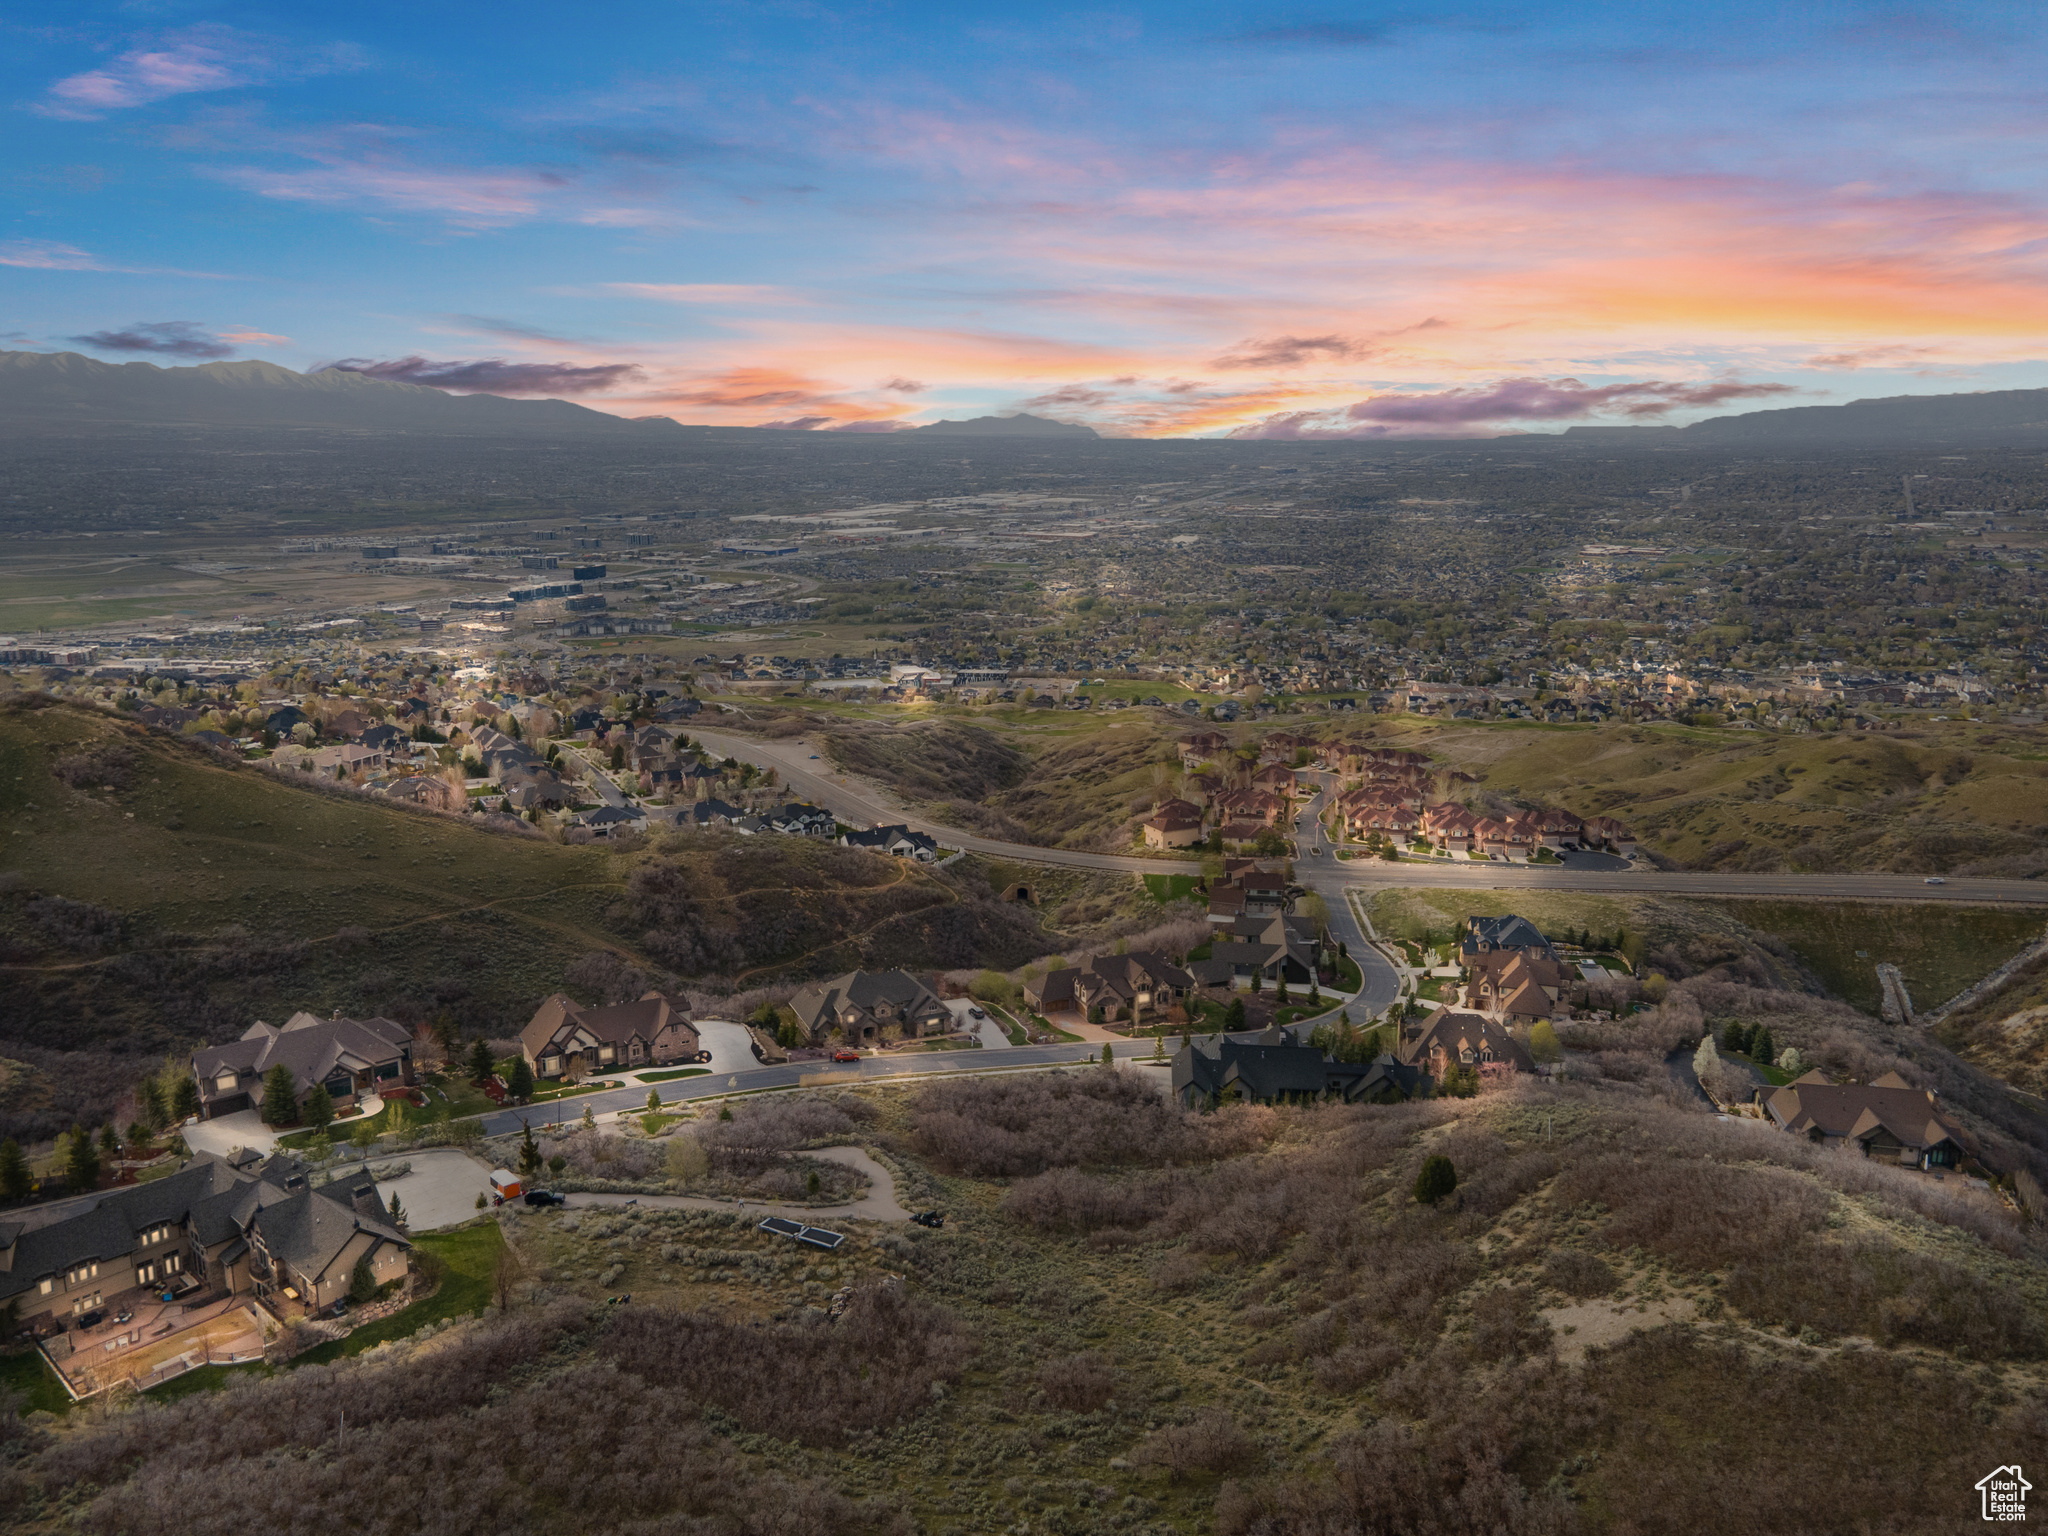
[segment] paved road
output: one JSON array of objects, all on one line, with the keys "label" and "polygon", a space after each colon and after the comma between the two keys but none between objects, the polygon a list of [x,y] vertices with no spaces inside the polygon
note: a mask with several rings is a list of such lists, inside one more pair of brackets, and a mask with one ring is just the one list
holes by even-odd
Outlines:
[{"label": "paved road", "polygon": [[[652,1085],[665,1105],[742,1092],[798,1087],[801,1077],[826,1073],[858,1074],[860,1082],[871,1083],[944,1073],[1068,1065],[1100,1060],[1100,1045],[1053,1045],[863,1057],[858,1066],[814,1061],[773,1066],[757,1066],[732,1073],[685,1079]],[[594,1115],[645,1110],[648,1088],[641,1085],[490,1113],[481,1118],[487,1135],[516,1133],[526,1121],[537,1131],[551,1124],[577,1124],[587,1104]],[[1150,1059],[1155,1051],[1153,1040],[1118,1042],[1111,1047],[1117,1060]]]},{"label": "paved road", "polygon": [[[2048,906],[2048,882],[1955,877],[1931,886],[1920,876],[1881,874],[1693,873],[1595,867],[1606,860],[1576,857],[1560,865],[1463,864],[1426,862],[1327,861],[1352,886],[1439,886],[1472,889],[1522,889],[1810,899],[1848,899]],[[1149,873],[1187,869],[1187,862],[1021,845],[976,836],[916,816],[878,786],[837,773],[803,741],[764,742],[711,730],[693,733],[716,753],[775,767],[792,793],[826,807],[848,823],[903,822],[952,846],[1011,860],[1080,868]],[[1314,888],[1326,889],[1318,869]]]},{"label": "paved road", "polygon": [[572,746],[565,749],[565,755],[574,754],[587,770],[582,780],[593,788],[606,807],[625,808],[628,803],[627,797],[612,779],[598,756],[580,747]]}]

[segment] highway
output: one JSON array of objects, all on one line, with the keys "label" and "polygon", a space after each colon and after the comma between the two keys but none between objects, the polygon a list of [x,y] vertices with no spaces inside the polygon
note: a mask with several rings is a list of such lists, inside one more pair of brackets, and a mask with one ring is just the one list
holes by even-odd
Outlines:
[{"label": "highway", "polygon": [[[1323,858],[1296,860],[1297,880],[1328,898],[1335,919],[1344,887],[1402,886],[1510,890],[1563,890],[1594,893],[1960,903],[2048,906],[2048,882],[1951,876],[1937,886],[1918,876],[1870,873],[1800,874],[1655,871],[1639,864],[1618,871],[1604,855],[1555,865],[1515,865],[1491,861],[1462,864],[1426,861],[1337,860],[1326,852]],[[790,793],[830,810],[850,825],[900,822],[941,840],[945,845],[1009,860],[1067,867],[1142,873],[1186,872],[1187,861],[1021,845],[978,836],[917,816],[879,786],[838,773],[803,740],[769,742],[702,729],[691,732],[711,752],[775,768]],[[1362,945],[1340,932],[1356,954]]]}]

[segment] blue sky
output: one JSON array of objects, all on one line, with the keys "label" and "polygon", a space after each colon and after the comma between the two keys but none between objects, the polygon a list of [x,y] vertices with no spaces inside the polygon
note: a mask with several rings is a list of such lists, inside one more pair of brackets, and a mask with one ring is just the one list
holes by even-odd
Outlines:
[{"label": "blue sky", "polygon": [[170,4],[15,6],[0,27],[8,122],[0,275],[4,345],[169,364],[262,356],[299,369],[339,361],[389,377],[578,399],[607,410],[740,424],[869,431],[970,412],[1031,409],[1127,433],[1378,436],[1550,429],[1576,421],[1680,421],[1723,411],[1898,393],[2048,385],[2043,50],[2038,10],[2015,6],[1135,6],[977,15],[945,6],[693,5],[288,8]]}]

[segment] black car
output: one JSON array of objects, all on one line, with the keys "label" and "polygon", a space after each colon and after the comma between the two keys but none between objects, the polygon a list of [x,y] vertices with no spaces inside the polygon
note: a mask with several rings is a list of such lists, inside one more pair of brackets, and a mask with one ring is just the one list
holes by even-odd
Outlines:
[{"label": "black car", "polygon": [[524,1201],[528,1206],[536,1207],[565,1206],[565,1196],[551,1191],[537,1189],[525,1192]]}]

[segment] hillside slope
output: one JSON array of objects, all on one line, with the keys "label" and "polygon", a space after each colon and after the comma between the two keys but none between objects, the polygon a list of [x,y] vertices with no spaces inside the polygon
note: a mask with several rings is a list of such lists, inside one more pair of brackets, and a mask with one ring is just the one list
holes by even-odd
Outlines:
[{"label": "hillside slope", "polygon": [[523,1025],[540,999],[580,973],[579,996],[654,981],[714,994],[864,966],[1015,966],[1055,945],[1027,911],[996,902],[984,883],[807,840],[673,832],[628,848],[566,847],[540,837],[483,830],[471,819],[417,813],[352,793],[308,788],[99,713],[32,702],[0,709],[0,1057],[30,1069],[0,1068],[0,1127],[10,1106],[58,1116],[57,1077],[123,1076],[108,1064],[238,1035],[256,1017],[275,1021],[299,1009],[383,1014],[412,1024],[446,1011],[465,1033],[505,1036]]}]

